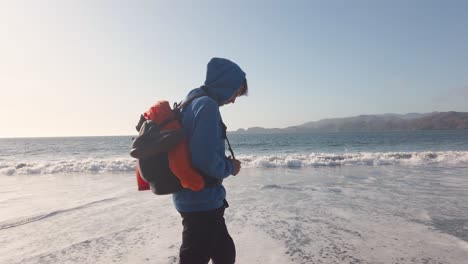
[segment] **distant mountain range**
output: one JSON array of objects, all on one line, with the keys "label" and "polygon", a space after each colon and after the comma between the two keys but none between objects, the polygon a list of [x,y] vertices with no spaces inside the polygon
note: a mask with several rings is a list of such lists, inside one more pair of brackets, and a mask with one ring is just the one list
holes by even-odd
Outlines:
[{"label": "distant mountain range", "polygon": [[414,113],[403,114],[360,115],[353,117],[325,119],[306,123],[301,125],[284,128],[271,128],[253,127],[246,129],[240,129],[229,133],[282,133],[286,132],[290,133],[299,132],[362,132],[395,131],[437,130],[460,129],[468,129],[468,112],[454,112],[450,112]]}]

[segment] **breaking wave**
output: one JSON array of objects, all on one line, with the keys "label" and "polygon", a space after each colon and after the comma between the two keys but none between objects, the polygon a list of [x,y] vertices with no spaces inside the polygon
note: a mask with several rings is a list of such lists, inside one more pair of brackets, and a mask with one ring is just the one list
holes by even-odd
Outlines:
[{"label": "breaking wave", "polygon": [[99,159],[84,159],[80,160],[69,160],[47,161],[29,162],[7,163],[0,163],[0,175],[23,175],[46,174],[80,173],[98,173],[127,172],[134,171],[136,163],[135,159],[113,159],[109,160]]},{"label": "breaking wave", "polygon": [[261,156],[249,155],[240,156],[239,158],[242,162],[243,167],[275,168],[279,167],[292,168],[310,167],[331,166],[360,165],[372,166],[387,165],[406,165],[413,166],[434,164],[449,165],[459,165],[464,164],[468,165],[468,151],[443,151],[441,152],[364,152],[340,154],[332,153],[293,154],[287,155],[265,155]]},{"label": "breaking wave", "polygon": [[[468,166],[468,151],[441,151],[439,152],[367,152],[345,153],[322,153],[300,154],[239,155],[237,159],[241,160],[243,168],[298,168],[309,167],[363,165],[368,166],[396,165],[409,166],[432,165],[445,165],[449,166],[458,165]],[[93,159],[71,160],[46,161],[38,162],[8,162],[4,163],[0,162],[0,175],[23,175],[46,174],[81,173],[99,173],[132,172],[135,170],[136,160],[129,158],[122,158],[120,159]]]}]

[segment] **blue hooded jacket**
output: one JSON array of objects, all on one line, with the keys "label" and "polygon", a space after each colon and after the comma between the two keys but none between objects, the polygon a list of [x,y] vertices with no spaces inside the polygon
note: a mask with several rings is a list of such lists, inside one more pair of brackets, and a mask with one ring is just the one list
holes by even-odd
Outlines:
[{"label": "blue hooded jacket", "polygon": [[176,209],[180,212],[188,212],[205,211],[217,209],[223,206],[226,195],[225,189],[222,185],[222,180],[232,174],[233,168],[230,160],[225,157],[225,144],[223,136],[222,120],[219,109],[223,102],[230,98],[240,87],[245,79],[245,74],[239,66],[230,60],[219,58],[212,58],[207,66],[207,72],[204,90],[198,88],[193,90],[188,94],[187,98],[198,95],[206,95],[195,99],[182,110],[182,124],[185,135],[187,135],[191,157],[192,165],[204,174],[206,183],[219,183],[212,187],[207,187],[197,192],[188,189],[184,189],[174,194],[173,199]]}]

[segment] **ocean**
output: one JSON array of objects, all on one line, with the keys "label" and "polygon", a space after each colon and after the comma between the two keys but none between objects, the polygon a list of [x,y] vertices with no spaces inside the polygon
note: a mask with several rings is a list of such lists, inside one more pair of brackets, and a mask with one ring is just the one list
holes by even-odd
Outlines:
[{"label": "ocean", "polygon": [[[467,263],[468,255],[468,130],[434,131],[359,133],[258,134],[228,134],[236,156],[243,164],[239,175],[230,177],[224,182],[231,207],[226,210],[226,222],[237,247],[237,263]],[[174,208],[170,196],[160,196],[136,191],[135,160],[128,155],[133,136],[108,137],[28,138],[0,139],[0,263],[177,263],[177,255],[181,240],[181,220]]]}]

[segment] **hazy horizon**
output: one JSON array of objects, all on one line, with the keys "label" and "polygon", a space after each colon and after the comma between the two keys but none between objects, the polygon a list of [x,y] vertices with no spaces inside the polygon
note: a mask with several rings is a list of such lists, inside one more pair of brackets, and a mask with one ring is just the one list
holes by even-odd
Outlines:
[{"label": "hazy horizon", "polygon": [[[232,130],[228,128],[228,132],[235,132],[241,129],[248,130],[246,129],[253,128],[278,129],[285,129],[290,127],[299,126],[312,122],[318,122],[323,120],[334,119],[351,118],[361,116],[370,116],[393,115],[397,115],[402,116],[410,114],[415,114],[420,115],[434,113],[442,113],[439,111],[433,111],[426,113],[404,113],[400,114],[396,113],[369,114],[362,114],[354,116],[345,116],[341,117],[327,118],[316,120],[312,120],[297,124],[285,127],[263,127],[257,126],[245,127],[241,127],[235,130]],[[73,135],[59,136],[61,135],[56,136],[52,135],[38,136],[11,137],[0,137],[0,139],[28,138],[64,138],[71,137],[69,138],[92,137],[126,137],[124,136],[132,137],[137,136],[138,132],[134,131],[136,132],[129,134],[120,134],[98,135]],[[455,112],[453,111],[446,111],[449,112]]]}]

